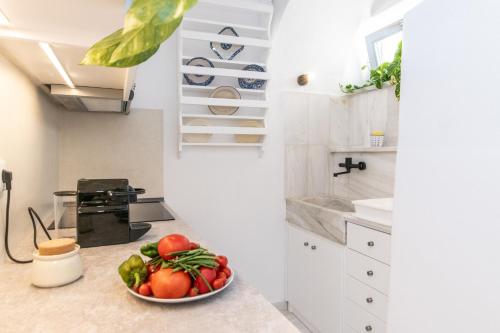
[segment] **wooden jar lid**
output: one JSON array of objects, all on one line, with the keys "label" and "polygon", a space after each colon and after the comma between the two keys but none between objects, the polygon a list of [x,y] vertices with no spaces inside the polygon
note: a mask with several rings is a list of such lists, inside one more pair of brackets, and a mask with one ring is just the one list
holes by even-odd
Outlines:
[{"label": "wooden jar lid", "polygon": [[75,240],[71,238],[60,238],[46,241],[39,244],[39,248],[38,250],[40,255],[46,255],[44,256],[54,255],[58,255],[70,252],[75,249]]}]

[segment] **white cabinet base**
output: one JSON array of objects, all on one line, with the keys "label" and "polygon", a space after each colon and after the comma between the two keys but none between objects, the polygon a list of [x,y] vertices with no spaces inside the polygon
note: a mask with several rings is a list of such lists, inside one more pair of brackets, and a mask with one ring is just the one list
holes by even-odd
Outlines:
[{"label": "white cabinet base", "polygon": [[342,307],[343,297],[342,293],[344,269],[345,246],[331,241],[294,226],[289,226],[288,260],[287,283],[287,297],[290,310],[314,332],[323,333],[342,333]]}]

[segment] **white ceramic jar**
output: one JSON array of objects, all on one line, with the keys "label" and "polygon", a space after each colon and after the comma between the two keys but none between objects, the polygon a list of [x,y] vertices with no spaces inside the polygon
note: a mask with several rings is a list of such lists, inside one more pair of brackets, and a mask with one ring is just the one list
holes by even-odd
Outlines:
[{"label": "white ceramic jar", "polygon": [[33,253],[32,276],[32,284],[39,287],[55,287],[64,285],[72,282],[78,279],[83,273],[82,262],[79,252],[80,248],[79,245],[75,245],[75,249],[72,251],[67,253],[56,255],[40,255],[37,249]]}]

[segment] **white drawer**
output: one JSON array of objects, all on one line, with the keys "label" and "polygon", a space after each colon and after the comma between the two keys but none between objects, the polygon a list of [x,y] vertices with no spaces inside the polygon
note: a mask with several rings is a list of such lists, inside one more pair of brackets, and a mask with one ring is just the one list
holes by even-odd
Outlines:
[{"label": "white drawer", "polygon": [[385,323],[381,320],[366,311],[351,301],[349,300],[345,300],[344,317],[344,324],[352,328],[355,332],[366,333],[385,333],[386,329]]},{"label": "white drawer", "polygon": [[390,242],[391,238],[389,234],[384,233],[377,231],[351,223],[347,223],[347,246],[350,248],[382,262],[390,265]]},{"label": "white drawer", "polygon": [[348,276],[346,280],[346,297],[369,312],[385,322],[387,317],[387,308],[388,300],[387,296],[381,293],[375,289],[368,286],[349,276]]},{"label": "white drawer", "polygon": [[387,265],[354,251],[347,249],[346,254],[346,270],[347,274],[368,285],[376,289],[387,296],[389,292],[390,276],[390,266]]}]

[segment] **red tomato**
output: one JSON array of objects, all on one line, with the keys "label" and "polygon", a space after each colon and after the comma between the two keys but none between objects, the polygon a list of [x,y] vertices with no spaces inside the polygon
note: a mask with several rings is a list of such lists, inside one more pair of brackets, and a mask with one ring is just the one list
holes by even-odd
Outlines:
[{"label": "red tomato", "polygon": [[[216,279],[216,270],[205,267],[200,268],[200,272],[205,278],[211,286],[212,282]],[[198,289],[200,294],[209,293],[210,289],[202,278],[201,276],[197,276],[194,282],[194,286]]]},{"label": "red tomato", "polygon": [[215,280],[214,280],[212,284],[213,289],[215,290],[220,289],[225,285],[226,279],[224,278],[219,278]]},{"label": "red tomato", "polygon": [[152,292],[151,293],[151,288],[149,284],[150,283],[143,283],[139,288],[138,290],[139,294],[143,295],[144,296],[150,296]]},{"label": "red tomato", "polygon": [[190,249],[193,250],[199,248],[200,246],[199,244],[194,242],[190,242]]},{"label": "red tomato", "polygon": [[225,273],[222,271],[221,271],[217,273],[217,279],[218,279],[222,278],[227,279],[227,277],[226,273]]},{"label": "red tomato", "polygon": [[178,234],[172,234],[164,237],[158,242],[158,252],[161,257],[166,260],[174,259],[168,254],[180,251],[190,250],[190,242],[185,236]]},{"label": "red tomato", "polygon": [[219,267],[227,267],[228,261],[227,257],[225,256],[217,256],[216,259],[217,263],[221,266]]},{"label": "red tomato", "polygon": [[158,298],[181,298],[185,296],[188,292],[191,287],[191,279],[188,273],[181,271],[175,272],[170,268],[165,268],[167,269],[162,269],[152,274],[151,283],[151,288],[154,296]]},{"label": "red tomato", "polygon": [[226,275],[228,279],[230,277],[232,273],[230,269],[228,268],[230,267],[226,267],[221,271],[224,272]]},{"label": "red tomato", "polygon": [[188,295],[189,297],[193,297],[198,295],[199,294],[199,290],[195,287],[194,287],[190,289]]}]

